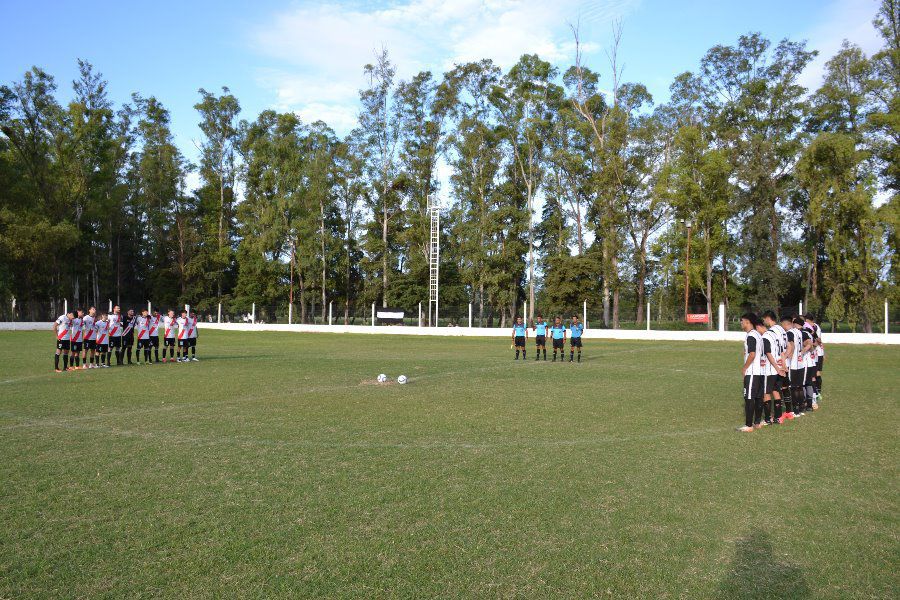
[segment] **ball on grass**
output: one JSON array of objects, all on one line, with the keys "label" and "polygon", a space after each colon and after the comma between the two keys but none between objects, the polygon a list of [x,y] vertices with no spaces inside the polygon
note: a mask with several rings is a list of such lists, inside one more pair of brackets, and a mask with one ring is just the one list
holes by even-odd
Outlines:
[{"label": "ball on grass", "polygon": [[386,374],[379,374],[377,377],[378,384],[379,383],[384,383],[387,381],[387,377]]},{"label": "ball on grass", "polygon": [[408,381],[406,376],[404,375],[400,375],[397,380],[398,383],[401,384],[406,384],[407,382]]}]

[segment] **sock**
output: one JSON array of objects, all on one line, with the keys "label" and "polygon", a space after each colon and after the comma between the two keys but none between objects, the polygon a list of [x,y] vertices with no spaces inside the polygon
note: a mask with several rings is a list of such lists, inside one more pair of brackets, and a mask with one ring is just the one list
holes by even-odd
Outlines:
[{"label": "sock", "polygon": [[821,394],[822,386],[822,377],[821,372],[820,375],[818,377],[818,390],[819,394]]},{"label": "sock", "polygon": [[574,350],[572,351],[570,351],[570,363],[574,358]]},{"label": "sock", "polygon": [[753,399],[744,398],[745,408],[745,426],[749,427],[753,427],[754,409],[754,403]]},{"label": "sock", "polygon": [[771,400],[767,401],[763,400],[763,405],[764,417],[766,422],[771,422],[772,415],[771,412]]},{"label": "sock", "polygon": [[547,353],[546,349],[543,349],[543,359],[546,360],[547,358]]},{"label": "sock", "polygon": [[516,352],[515,359],[518,360],[520,352],[520,350],[516,349]]},{"label": "sock", "polygon": [[155,362],[159,362],[159,351],[158,347],[154,347]]},{"label": "sock", "polygon": [[54,364],[55,364],[54,368],[55,370],[59,370],[59,365],[60,355],[58,354],[53,355],[55,356]]},{"label": "sock", "polygon": [[577,354],[577,360],[580,364],[581,359],[581,355],[582,355],[580,348]]},{"label": "sock", "polygon": [[[127,350],[127,360],[128,364],[132,364],[132,347],[128,345]],[[137,353],[135,353],[135,359],[137,359]]]},{"label": "sock", "polygon": [[783,406],[781,397],[779,396],[774,398],[774,416],[776,420],[781,418],[783,414]]},{"label": "sock", "polygon": [[68,368],[68,354],[63,354],[63,370],[67,370]]},{"label": "sock", "polygon": [[762,398],[754,398],[754,424],[760,424],[762,420],[763,407],[763,403]]},{"label": "sock", "polygon": [[782,388],[781,394],[785,412],[789,413],[793,412],[791,396],[791,392],[790,388]]},{"label": "sock", "polygon": [[149,348],[145,348],[144,352],[145,362],[150,363],[151,361],[151,352]]},{"label": "sock", "polygon": [[802,388],[794,387],[792,390],[793,403],[794,411],[800,413],[804,412],[805,406],[805,401]]},{"label": "sock", "polygon": [[[526,351],[524,348],[522,351],[522,358],[525,359],[526,355]],[[192,349],[193,351],[193,348]]]},{"label": "sock", "polygon": [[76,368],[80,366],[80,359],[79,355],[76,354],[76,355],[72,357],[73,363],[73,364]]},{"label": "sock", "polygon": [[805,386],[806,406],[811,409],[814,399],[815,395],[812,384],[807,386]]}]

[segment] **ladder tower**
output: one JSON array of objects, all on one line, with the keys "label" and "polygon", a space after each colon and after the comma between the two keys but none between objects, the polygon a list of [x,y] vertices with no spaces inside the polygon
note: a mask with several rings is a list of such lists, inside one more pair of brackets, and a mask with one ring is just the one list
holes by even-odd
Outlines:
[{"label": "ladder tower", "polygon": [[427,209],[430,217],[429,271],[430,276],[429,287],[429,299],[428,326],[438,326],[439,302],[439,270],[440,248],[440,208],[432,196],[429,196]]}]

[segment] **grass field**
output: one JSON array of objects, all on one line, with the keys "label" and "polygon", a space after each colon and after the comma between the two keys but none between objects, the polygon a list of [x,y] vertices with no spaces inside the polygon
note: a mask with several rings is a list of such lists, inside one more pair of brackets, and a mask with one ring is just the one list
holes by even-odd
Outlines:
[{"label": "grass field", "polygon": [[[889,598],[900,594],[900,534],[898,508],[898,438],[900,351],[898,347],[831,346],[828,350],[822,410],[791,423],[741,435],[740,344],[586,341],[584,364],[515,363],[505,340],[206,331],[198,349],[203,362],[54,374],[51,333],[0,333],[0,597],[552,597]],[[372,384],[379,372],[411,377],[407,386]]]}]

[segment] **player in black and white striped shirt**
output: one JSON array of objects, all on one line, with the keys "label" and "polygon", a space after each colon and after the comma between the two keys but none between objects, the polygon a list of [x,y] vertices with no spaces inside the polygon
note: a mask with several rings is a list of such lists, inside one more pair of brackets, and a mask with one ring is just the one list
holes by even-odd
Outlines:
[{"label": "player in black and white striped shirt", "polygon": [[753,313],[745,313],[740,320],[741,329],[746,333],[744,348],[744,362],[742,367],[743,387],[743,394],[745,413],[745,425],[738,431],[751,432],[756,428],[760,428],[762,419],[764,381],[760,355],[763,350],[763,343],[762,338],[755,328],[760,319]]},{"label": "player in black and white striped shirt", "polygon": [[767,329],[765,335],[770,341],[772,356],[768,358],[774,370],[773,379],[774,379],[771,394],[774,404],[771,422],[781,424],[785,419],[782,390],[787,379],[786,367],[784,363],[784,356],[788,344],[786,331],[776,320],[776,314],[768,309],[762,316],[763,323]]}]

